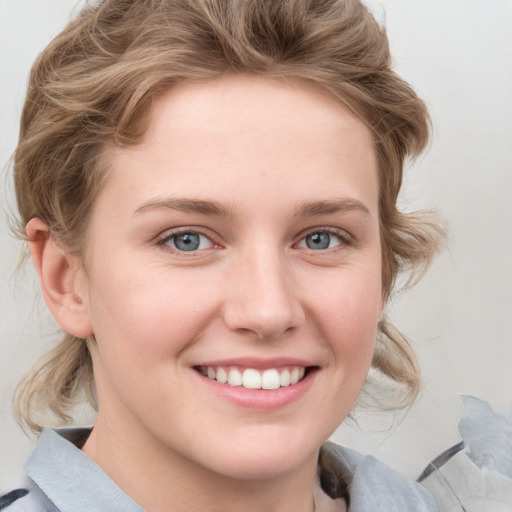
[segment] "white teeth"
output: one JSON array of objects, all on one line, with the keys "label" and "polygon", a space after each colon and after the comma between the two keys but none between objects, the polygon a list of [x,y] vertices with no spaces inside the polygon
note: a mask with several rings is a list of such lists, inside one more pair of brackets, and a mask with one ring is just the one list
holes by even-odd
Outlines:
[{"label": "white teeth", "polygon": [[224,384],[228,382],[228,378],[227,373],[223,368],[218,368],[216,374],[216,380],[220,383]]},{"label": "white teeth", "polygon": [[258,389],[273,390],[295,384],[304,378],[305,374],[305,367],[291,367],[280,369],[273,368],[262,371],[250,368],[244,370],[234,367],[210,367],[202,366],[197,368],[201,374],[222,384],[227,384],[234,387],[241,386],[248,389]]},{"label": "white teeth", "polygon": [[240,371],[236,368],[230,368],[228,376],[228,381],[227,381],[230,386],[241,386],[243,382],[242,375]]},{"label": "white teeth", "polygon": [[246,369],[243,373],[243,387],[250,389],[261,389],[261,375],[257,370],[253,369]]},{"label": "white teeth", "polygon": [[289,386],[291,383],[289,369],[288,371],[287,369],[283,371],[280,376],[280,386]]},{"label": "white teeth", "polygon": [[278,389],[280,386],[280,381],[279,372],[275,369],[270,369],[264,371],[261,377],[261,385],[262,389],[267,389],[269,390],[274,389]]}]

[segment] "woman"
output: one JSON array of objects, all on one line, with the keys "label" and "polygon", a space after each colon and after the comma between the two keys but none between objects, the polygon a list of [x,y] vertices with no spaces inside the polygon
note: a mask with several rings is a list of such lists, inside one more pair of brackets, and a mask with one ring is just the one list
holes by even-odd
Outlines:
[{"label": "woman", "polygon": [[36,412],[47,408],[65,421],[72,401],[84,390],[99,410],[94,428],[62,431],[44,430],[26,467],[28,486],[8,499],[7,510],[347,510],[437,510],[427,491],[370,458],[324,442],[350,411],[362,389],[371,365],[403,386],[402,406],[410,403],[418,391],[419,377],[416,361],[404,337],[384,319],[384,307],[400,270],[423,270],[443,240],[443,231],[435,215],[399,212],[396,206],[405,158],[419,154],[428,140],[428,116],[423,102],[391,68],[386,34],[360,2],[190,1],[111,1],[87,8],[49,45],[33,67],[15,158],[15,176],[21,231],[26,233],[46,304],[65,333],[63,340],[20,385],[17,396],[19,417],[37,432]]}]

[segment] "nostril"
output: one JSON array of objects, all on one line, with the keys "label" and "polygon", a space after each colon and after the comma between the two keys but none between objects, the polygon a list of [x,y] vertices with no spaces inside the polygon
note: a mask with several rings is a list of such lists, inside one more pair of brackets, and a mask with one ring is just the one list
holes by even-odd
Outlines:
[{"label": "nostril", "polygon": [[294,289],[283,276],[285,270],[276,275],[277,271],[264,271],[256,268],[253,272],[247,271],[228,296],[224,309],[224,320],[227,327],[234,331],[246,334],[250,332],[262,340],[270,340],[280,338],[293,332],[305,322],[305,313],[302,305],[296,295]]}]

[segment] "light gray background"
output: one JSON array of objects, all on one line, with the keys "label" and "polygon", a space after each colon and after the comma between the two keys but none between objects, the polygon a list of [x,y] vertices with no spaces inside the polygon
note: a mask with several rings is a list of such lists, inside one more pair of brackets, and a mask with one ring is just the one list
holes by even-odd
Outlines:
[{"label": "light gray background", "polygon": [[[451,232],[449,246],[417,288],[395,299],[389,309],[391,318],[412,338],[422,366],[425,381],[424,394],[406,417],[359,412],[359,428],[349,421],[334,436],[337,441],[374,454],[406,475],[415,477],[433,456],[458,441],[457,422],[463,409],[456,393],[474,394],[490,401],[497,411],[512,413],[512,262],[512,0],[372,0],[367,2],[387,27],[397,68],[415,87],[430,107],[436,131],[428,154],[410,168],[401,201],[404,209],[437,208],[448,222]],[[16,474],[33,445],[16,426],[10,414],[10,400],[16,382],[48,347],[56,330],[40,300],[34,299],[37,285],[30,265],[14,277],[13,273],[21,247],[9,234],[6,217],[13,205],[12,189],[6,168],[2,175],[0,245],[0,493],[16,483]],[[15,146],[28,69],[37,54],[64,25],[75,8],[76,0],[0,0],[0,167],[6,163]]]}]

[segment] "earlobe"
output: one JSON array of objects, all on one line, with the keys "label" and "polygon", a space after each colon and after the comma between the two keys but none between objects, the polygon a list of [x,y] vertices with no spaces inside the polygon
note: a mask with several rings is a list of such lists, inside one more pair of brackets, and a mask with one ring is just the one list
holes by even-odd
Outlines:
[{"label": "earlobe", "polygon": [[54,318],[65,331],[80,338],[86,338],[93,335],[92,329],[89,318],[87,306],[84,300],[84,285],[83,272],[77,258],[66,253],[56,240],[45,223],[41,219],[35,218],[29,221],[26,228],[32,259],[38,274],[44,299]]}]

